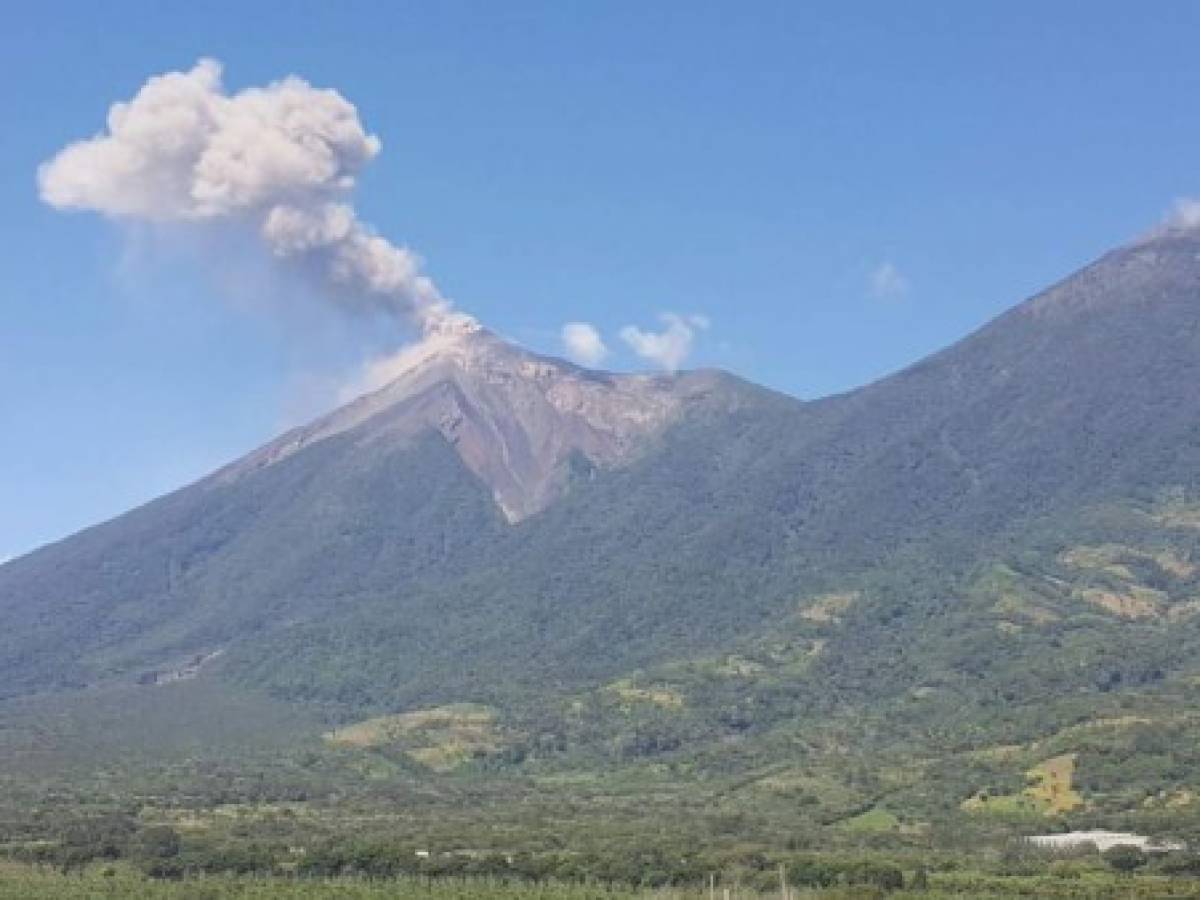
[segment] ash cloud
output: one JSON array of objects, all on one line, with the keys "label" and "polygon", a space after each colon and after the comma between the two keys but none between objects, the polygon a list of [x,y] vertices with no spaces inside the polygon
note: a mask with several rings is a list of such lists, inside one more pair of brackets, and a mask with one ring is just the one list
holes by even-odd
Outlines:
[{"label": "ash cloud", "polygon": [[392,244],[361,221],[350,203],[359,173],[381,151],[381,141],[364,129],[355,107],[335,90],[317,89],[296,76],[231,94],[223,89],[221,64],[204,58],[187,72],[171,72],[150,78],[130,101],[112,104],[102,133],[68,145],[38,169],[38,184],[42,200],[56,209],[94,211],[116,221],[252,227],[272,257],[319,282],[320,293],[346,310],[383,312],[429,334],[471,318],[455,311],[421,269],[421,261],[410,249]]}]

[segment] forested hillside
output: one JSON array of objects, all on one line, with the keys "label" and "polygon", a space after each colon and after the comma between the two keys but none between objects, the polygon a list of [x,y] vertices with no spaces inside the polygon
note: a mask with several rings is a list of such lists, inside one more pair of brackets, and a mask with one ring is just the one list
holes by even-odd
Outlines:
[{"label": "forested hillside", "polygon": [[[0,742],[25,770],[87,772],[136,745],[156,797],[184,793],[209,763],[265,779],[264,796],[329,797],[368,783],[427,784],[437,806],[466,784],[493,784],[505,803],[605,797],[615,805],[596,835],[622,834],[631,796],[651,795],[654,816],[692,809],[698,842],[719,833],[724,816],[761,841],[785,827],[795,840],[945,842],[1069,823],[1196,830],[1194,745],[1200,729],[1191,701],[1200,667],[1200,238],[1178,230],[1116,251],[938,354],[877,383],[837,396],[802,403],[716,372],[633,381],[586,373],[512,349],[456,352],[392,395],[383,392],[330,428],[320,424],[140,509],[0,567]],[[634,426],[612,427],[613,390],[633,392],[649,413]],[[511,515],[524,473],[539,479],[527,515]],[[487,440],[509,414],[518,427]]]}]

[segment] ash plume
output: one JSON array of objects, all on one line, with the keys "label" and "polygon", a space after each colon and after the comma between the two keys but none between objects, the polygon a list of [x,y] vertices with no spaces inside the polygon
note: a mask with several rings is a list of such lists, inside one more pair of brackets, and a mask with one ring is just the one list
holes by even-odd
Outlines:
[{"label": "ash plume", "polygon": [[334,90],[315,88],[297,76],[230,94],[222,87],[220,62],[203,58],[190,70],[151,77],[130,101],[112,104],[102,133],[68,145],[38,169],[38,184],[42,200],[57,209],[94,211],[114,220],[181,224],[251,226],[273,258],[318,281],[321,294],[346,310],[383,312],[427,333],[474,322],[469,316],[454,311],[430,278],[422,273],[420,260],[410,249],[392,244],[361,221],[350,202],[359,172],[381,151],[380,139],[365,130],[353,105]]}]

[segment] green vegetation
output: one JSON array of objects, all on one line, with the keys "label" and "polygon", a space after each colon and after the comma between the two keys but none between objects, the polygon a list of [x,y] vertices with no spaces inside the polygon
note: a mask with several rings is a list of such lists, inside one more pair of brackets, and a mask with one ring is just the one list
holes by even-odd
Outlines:
[{"label": "green vegetation", "polygon": [[1200,439],[1200,331],[1194,324],[1200,244],[1170,236],[1155,243],[1153,264],[1124,250],[934,358],[856,393],[803,404],[722,376],[682,420],[618,470],[581,467],[562,500],[511,526],[440,433],[391,441],[394,410],[234,479],[221,474],[0,569],[0,852],[19,867],[9,880],[156,879],[146,890],[188,890],[199,873],[221,879],[214,891],[250,891],[260,875],[272,890],[327,890],[324,878],[435,879],[436,890],[471,890],[500,879],[526,891],[551,882],[694,891],[707,880],[770,892],[781,883],[852,896],[926,883],[931,893],[968,896],[1191,896],[1200,865],[1188,852],[1153,856],[1127,876],[1090,851],[1058,857],[1033,851],[1021,838],[1037,832],[1105,828],[1200,844]]},{"label": "green vegetation", "polygon": [[986,791],[982,791],[964,801],[963,809],[971,812],[1006,815],[1039,814],[1050,816],[1060,815],[1076,809],[1083,804],[1082,798],[1073,787],[1075,756],[1069,753],[1043,761],[1026,772],[1028,785],[1020,793],[1004,795],[991,795]]},{"label": "green vegetation", "polygon": [[422,878],[393,878],[385,881],[350,878],[319,879],[292,879],[239,876],[211,876],[181,880],[156,880],[120,865],[105,865],[66,874],[43,868],[0,866],[0,900],[101,900],[105,898],[144,898],[148,900],[222,900],[227,897],[248,900],[316,900],[320,898],[355,900],[402,900],[413,897],[425,900],[592,900],[633,900],[640,892],[610,888],[561,885],[535,885],[485,878],[430,880]]},{"label": "green vegetation", "polygon": [[786,886],[789,897],[834,900],[883,896],[937,898],[1009,898],[1033,896],[1066,900],[1123,900],[1200,897],[1200,885],[1158,873],[1130,875],[1150,862],[1137,848],[1117,847],[1097,859],[1065,859],[1046,863],[1040,872],[1030,872],[1028,863],[1009,862],[1027,871],[999,874],[978,869],[952,868],[932,872],[921,866],[908,873],[886,863],[801,859],[775,868],[773,872],[742,870],[736,880],[704,880],[693,885],[650,889],[601,884],[575,885],[549,881],[537,883],[506,877],[461,876],[438,878],[403,876],[366,878],[359,876],[328,877],[243,875],[196,875],[167,880],[151,878],[121,862],[102,863],[65,873],[44,867],[0,863],[0,900],[96,900],[124,898],[151,900],[318,900],[322,898],[468,900],[704,900],[714,895],[746,900],[780,897],[781,886]]},{"label": "green vegetation", "polygon": [[386,749],[403,751],[413,760],[435,771],[448,772],[472,760],[496,753],[504,744],[495,726],[496,715],[494,711],[480,705],[460,704],[389,716],[377,717],[337,728],[325,734],[324,738],[329,744],[340,747],[363,749]]},{"label": "green vegetation", "polygon": [[1130,873],[1147,865],[1149,857],[1143,850],[1135,846],[1119,845],[1108,849],[1102,855],[1104,859],[1114,870],[1124,873]]},{"label": "green vegetation", "polygon": [[[1200,557],[1196,528],[1162,529],[1157,500],[1096,507],[1070,538],[1027,530],[1019,551],[965,572],[954,602],[912,625],[888,612],[928,582],[904,564],[817,597],[855,595],[814,620],[811,601],[792,601],[754,634],[732,638],[725,649],[632,669],[620,677],[495,705],[463,702],[332,722],[323,706],[296,706],[252,691],[234,691],[219,670],[160,686],[124,685],[10,701],[0,707],[0,850],[14,861],[72,869],[108,859],[160,878],[195,872],[272,876],[468,877],[611,884],[632,888],[696,886],[709,875],[769,889],[784,866],[889,865],[911,880],[922,867],[937,890],[957,892],[955,877],[1000,896],[1014,885],[988,879],[1052,878],[1056,890],[1117,876],[1096,854],[1068,862],[1012,850],[1014,839],[1037,832],[1104,827],[1200,843],[1200,716],[1194,712],[1196,643],[1187,621],[1135,620],[1078,601],[1077,589],[1102,577],[1162,592],[1165,607],[1200,593],[1183,561]],[[1152,859],[1133,881],[1171,877],[1172,890],[1191,890],[1187,855]],[[813,888],[846,882],[837,874],[811,877]]]},{"label": "green vegetation", "polygon": [[1072,783],[1075,766],[1075,755],[1066,754],[1041,762],[1027,773],[1032,783],[1026,790],[1030,797],[1044,808],[1047,814],[1062,814],[1075,809],[1082,805],[1082,800]]},{"label": "green vegetation", "polygon": [[[502,879],[526,884],[595,882],[631,890],[669,886],[692,891],[708,877],[770,891],[782,862],[796,888],[850,890],[853,872],[880,872],[878,888],[925,870],[932,892],[1003,896],[1027,889],[1011,879],[1033,879],[1040,896],[1086,888],[1099,897],[1119,874],[1096,854],[1059,858],[1013,849],[1021,835],[1101,827],[1200,843],[1200,717],[1193,710],[1195,642],[1188,621],[1133,620],[1079,601],[1078,588],[1105,577],[1162,592],[1164,608],[1200,593],[1185,560],[1200,558],[1197,529],[1163,530],[1154,501],[1097,506],[1069,538],[1030,529],[1012,554],[963,573],[954,601],[914,624],[889,612],[929,582],[904,564],[819,595],[823,615],[812,616],[813,600],[791,601],[755,633],[732,638],[723,649],[628,670],[620,677],[494,704],[459,702],[338,721],[321,705],[302,706],[231,687],[219,669],[161,686],[129,684],[8,701],[0,709],[0,851],[14,862],[71,870],[112,864],[160,879],[202,873],[217,876]],[[1167,884],[1182,897],[1193,889],[1187,854],[1169,854],[1138,869],[1134,885]],[[128,736],[135,727],[140,753],[130,754]]]},{"label": "green vegetation", "polygon": [[847,819],[841,823],[842,827],[854,832],[865,833],[886,833],[898,829],[901,823],[898,817],[884,809],[872,808],[872,809]]}]

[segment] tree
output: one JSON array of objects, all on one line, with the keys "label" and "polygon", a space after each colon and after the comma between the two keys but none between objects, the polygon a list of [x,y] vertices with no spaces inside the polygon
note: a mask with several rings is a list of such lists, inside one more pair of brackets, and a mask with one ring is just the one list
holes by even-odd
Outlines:
[{"label": "tree", "polygon": [[915,891],[925,891],[929,889],[928,869],[922,863],[916,870],[913,877],[910,888]]},{"label": "tree", "polygon": [[144,829],[138,836],[135,842],[135,851],[142,857],[155,860],[172,858],[179,854],[181,847],[180,837],[176,831],[168,826],[155,826]]},{"label": "tree", "polygon": [[1130,874],[1139,868],[1146,865],[1148,861],[1148,855],[1138,846],[1121,844],[1111,847],[1102,854],[1105,861],[1115,870],[1122,873]]}]

